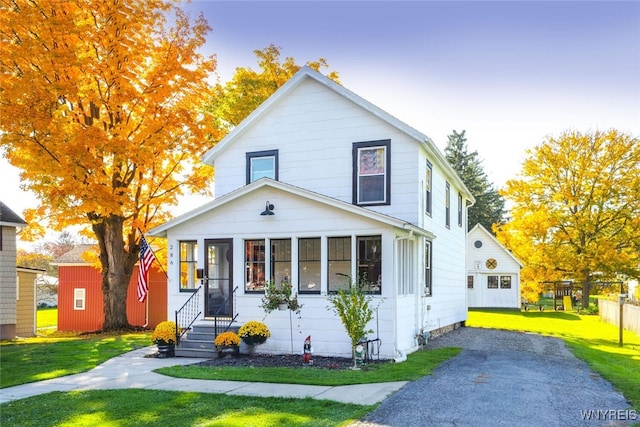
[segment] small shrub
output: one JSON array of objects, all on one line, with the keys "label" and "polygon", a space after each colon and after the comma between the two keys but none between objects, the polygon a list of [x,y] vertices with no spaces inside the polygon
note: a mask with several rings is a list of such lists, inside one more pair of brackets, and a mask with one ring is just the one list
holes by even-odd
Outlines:
[{"label": "small shrub", "polygon": [[180,330],[173,321],[163,321],[157,325],[151,337],[154,344],[176,344],[176,337]]},{"label": "small shrub", "polygon": [[267,326],[263,323],[258,321],[249,321],[241,326],[238,332],[238,336],[248,345],[252,345],[261,344],[265,342],[270,336],[270,331]]},{"label": "small shrub", "polygon": [[240,338],[236,333],[231,331],[227,331],[220,334],[214,339],[214,344],[219,347],[223,346],[240,345]]}]

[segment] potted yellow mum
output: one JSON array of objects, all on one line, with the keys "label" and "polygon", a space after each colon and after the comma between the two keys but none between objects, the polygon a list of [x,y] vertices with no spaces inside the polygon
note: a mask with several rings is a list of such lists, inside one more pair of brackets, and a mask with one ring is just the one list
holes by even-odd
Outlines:
[{"label": "potted yellow mum", "polygon": [[258,321],[249,321],[241,326],[238,332],[238,336],[242,339],[243,342],[251,347],[255,345],[261,344],[265,342],[270,336],[270,331],[267,326],[263,323]]},{"label": "potted yellow mum", "polygon": [[171,357],[175,356],[175,346],[177,338],[177,334],[180,332],[180,328],[176,326],[176,323],[172,321],[163,321],[157,325],[152,334],[151,338],[153,342],[158,348],[158,357]]},{"label": "potted yellow mum", "polygon": [[216,336],[214,343],[216,347],[218,354],[218,358],[222,358],[227,354],[231,354],[236,357],[239,353],[240,337],[234,332],[230,331],[226,331]]}]

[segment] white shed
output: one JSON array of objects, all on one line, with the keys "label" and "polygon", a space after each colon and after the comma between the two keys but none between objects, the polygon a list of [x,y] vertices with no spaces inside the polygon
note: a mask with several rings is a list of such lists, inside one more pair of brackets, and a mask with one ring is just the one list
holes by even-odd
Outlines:
[{"label": "white shed", "polygon": [[481,224],[477,224],[468,234],[467,243],[467,284],[468,308],[519,308],[521,304],[520,293],[520,270],[524,265],[488,231]]}]

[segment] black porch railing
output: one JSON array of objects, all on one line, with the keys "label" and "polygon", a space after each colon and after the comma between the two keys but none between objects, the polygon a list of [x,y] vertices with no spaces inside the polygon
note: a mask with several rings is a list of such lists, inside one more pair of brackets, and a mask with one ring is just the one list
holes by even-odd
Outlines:
[{"label": "black porch railing", "polygon": [[177,326],[176,335],[176,344],[179,345],[181,337],[189,330],[192,325],[202,313],[200,310],[200,297],[202,286],[200,286],[183,305],[180,309],[175,312],[175,322]]}]

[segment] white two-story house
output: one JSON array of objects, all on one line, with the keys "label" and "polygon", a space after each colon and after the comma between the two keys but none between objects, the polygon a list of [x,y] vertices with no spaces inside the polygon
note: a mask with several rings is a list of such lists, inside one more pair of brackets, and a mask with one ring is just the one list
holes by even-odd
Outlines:
[{"label": "white two-story house", "polygon": [[[264,321],[273,334],[260,348],[261,353],[302,353],[304,339],[310,334],[315,355],[351,356],[350,341],[341,322],[329,309],[327,295],[347,286],[352,279],[363,277],[370,282],[366,290],[372,294],[376,308],[367,338],[375,341],[380,358],[401,358],[418,348],[417,334],[463,324],[467,318],[465,245],[467,225],[467,206],[474,202],[473,196],[428,137],[316,71],[304,67],[204,156],[203,161],[215,167],[215,198],[210,202],[149,231],[148,235],[168,239],[168,316],[170,320],[200,286],[196,322],[205,322],[223,314],[234,317],[238,325],[250,320]],[[271,280],[277,284],[287,280],[293,285],[303,306],[299,315],[280,310],[266,315],[260,305],[265,283]]]}]

